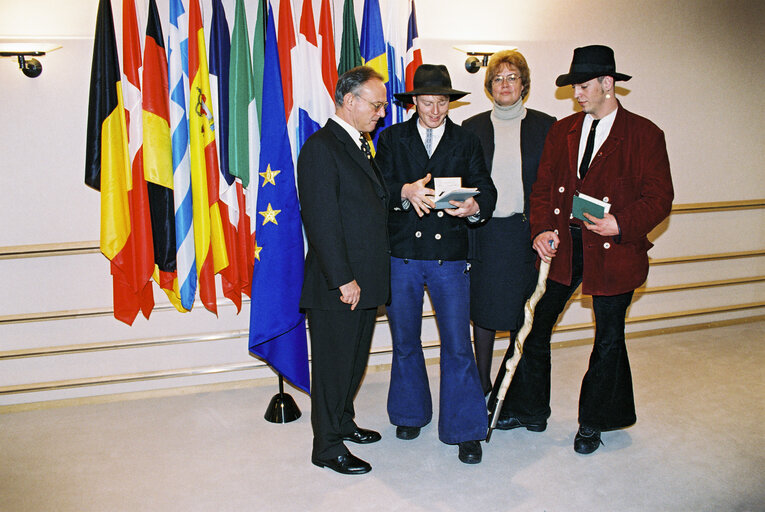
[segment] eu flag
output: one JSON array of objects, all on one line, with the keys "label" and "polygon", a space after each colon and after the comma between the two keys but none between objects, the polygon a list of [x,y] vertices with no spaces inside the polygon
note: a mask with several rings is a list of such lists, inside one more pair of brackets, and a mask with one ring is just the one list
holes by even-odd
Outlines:
[{"label": "eu flag", "polygon": [[275,27],[272,9],[269,5],[265,47],[261,141],[257,203],[256,254],[252,284],[249,349],[252,354],[266,360],[274,369],[299,388],[309,392],[309,374],[305,318],[298,308],[303,279],[304,246],[291,152],[286,123]]}]

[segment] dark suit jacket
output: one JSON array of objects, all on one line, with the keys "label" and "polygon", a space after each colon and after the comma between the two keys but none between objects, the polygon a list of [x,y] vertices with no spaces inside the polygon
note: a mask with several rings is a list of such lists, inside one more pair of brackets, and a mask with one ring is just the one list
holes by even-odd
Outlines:
[{"label": "dark suit jacket", "polygon": [[612,204],[610,213],[616,217],[622,235],[616,237],[603,237],[582,228],[583,256],[583,277],[582,290],[585,294],[610,296],[634,290],[645,281],[648,271],[647,251],[652,247],[646,235],[669,214],[673,197],[673,188],[664,134],[652,121],[627,111],[620,104],[609,135],[593,158],[584,180],[577,179],[578,148],[585,114],[578,112],[555,123],[548,134],[531,198],[531,231],[532,237],[544,231],[554,231],[560,237],[560,245],[551,265],[549,278],[559,283],[570,284],[571,276],[572,243],[569,226],[573,197],[575,190]]},{"label": "dark suit jacket", "polygon": [[[415,114],[409,121],[394,125],[383,131],[379,138],[376,158],[391,196],[391,211],[389,217],[389,227],[392,256],[422,260],[465,260],[468,255],[467,227],[468,221],[463,218],[456,218],[437,210],[419,218],[413,208],[404,211],[401,202],[402,185],[419,180],[429,173],[434,177],[462,177],[462,187],[477,187],[480,192],[475,198],[480,208],[480,223],[491,217],[496,201],[496,190],[487,170],[478,138],[447,118],[445,131],[433,155],[429,159],[417,127],[418,118]],[[432,182],[427,186],[434,187]]]},{"label": "dark suit jacket", "polygon": [[300,304],[304,309],[350,310],[350,305],[341,302],[339,287],[355,279],[362,290],[357,308],[373,308],[386,303],[389,296],[389,249],[387,231],[388,194],[385,187],[362,152],[346,131],[331,118],[325,126],[310,137],[302,147],[298,160],[298,186],[302,218],[308,242],[304,281]]}]

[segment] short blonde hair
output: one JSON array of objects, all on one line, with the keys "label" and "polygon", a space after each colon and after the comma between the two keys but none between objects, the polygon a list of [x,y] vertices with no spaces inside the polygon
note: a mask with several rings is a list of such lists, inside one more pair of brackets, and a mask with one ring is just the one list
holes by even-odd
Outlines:
[{"label": "short blonde hair", "polygon": [[522,54],[516,50],[504,50],[494,53],[491,57],[487,66],[484,85],[486,90],[491,97],[492,95],[492,84],[500,69],[504,65],[512,65],[519,69],[522,88],[521,97],[524,100],[528,94],[530,87],[530,70],[526,60]]}]

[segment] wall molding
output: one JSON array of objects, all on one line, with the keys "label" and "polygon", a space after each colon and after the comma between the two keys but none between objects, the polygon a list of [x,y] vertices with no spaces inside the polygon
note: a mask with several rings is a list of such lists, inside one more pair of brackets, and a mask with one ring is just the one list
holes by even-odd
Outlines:
[{"label": "wall molding", "polygon": [[[259,369],[269,366],[264,362],[259,361],[254,363],[234,363],[223,365],[136,373],[34,383],[6,386],[0,387],[0,396],[23,393],[46,391],[53,391],[63,389],[133,382],[234,372]],[[626,321],[628,325],[638,323],[675,319],[710,314],[735,312],[759,308],[765,308],[765,301],[735,305],[695,309],[676,312],[627,317]],[[573,324],[559,325],[554,328],[553,334],[594,328],[594,321]],[[370,351],[371,355],[392,353],[392,347],[376,347]],[[440,347],[440,341],[423,342],[423,349]],[[508,338],[506,333],[498,333],[498,339]],[[751,317],[741,318],[741,323],[749,322]],[[212,340],[226,338],[217,338],[213,335]],[[140,344],[135,346],[149,346]]]},{"label": "wall molding", "polygon": [[[0,360],[82,353],[163,345],[182,344],[215,341],[248,337],[248,329],[237,330],[193,335],[186,335],[90,343],[0,351]],[[749,284],[765,282],[765,276],[750,277],[669,285],[654,287],[642,287],[635,290],[635,295],[646,295],[656,293],[693,290],[714,287]],[[572,301],[580,301],[587,298],[579,292],[572,296]],[[423,318],[435,317],[435,312],[431,310],[423,313]],[[377,317],[376,324],[387,323],[387,316]],[[749,304],[735,305],[747,309],[758,306]],[[65,317],[54,314],[50,319],[60,319]],[[677,315],[683,312],[667,313],[667,315]],[[724,308],[733,308],[734,306],[724,306]],[[11,320],[7,323],[19,323]],[[0,316],[0,324],[4,323]],[[678,316],[670,316],[671,319]]]},{"label": "wall molding", "polygon": [[[0,260],[26,258],[59,256],[81,254],[100,253],[99,240],[90,241],[55,243],[10,246],[0,247]],[[705,213],[714,212],[748,210],[765,208],[765,199],[751,199],[745,200],[677,204],[672,206],[671,214]]]},{"label": "wall molding", "polygon": [[[254,358],[250,360],[209,366],[177,368],[167,368],[160,370],[0,386],[0,396],[13,396],[77,388],[94,388],[120,384],[264,370],[269,367],[265,362]],[[765,314],[755,311],[765,307],[765,301],[751,302],[627,317],[626,324],[638,327],[627,334],[633,336],[637,333],[662,332],[675,328],[689,330],[731,323],[742,323],[765,319]],[[248,329],[134,339],[106,341],[0,351],[0,361],[90,353],[114,350],[126,350],[150,347],[206,343],[248,338]],[[0,260],[61,256],[100,253],[98,241],[26,245],[0,247]],[[28,313],[0,316],[0,326],[14,324],[113,316],[113,307],[92,308]],[[750,276],[648,287],[644,285],[636,290],[635,294],[646,295],[758,284],[765,282],[765,275]],[[650,259],[650,265],[672,265],[765,257],[765,249]],[[672,214],[682,214],[764,209],[764,199],[674,205]],[[684,325],[655,329],[661,322],[714,315],[741,313],[754,310],[751,314],[713,322],[692,321]],[[558,334],[590,330],[594,329],[594,321],[556,325],[553,332]],[[422,343],[429,356],[436,355],[441,343],[437,339]],[[388,355],[393,351],[391,346],[372,347],[371,355]],[[591,341],[587,338],[582,340],[556,341],[553,346],[569,346],[573,343],[582,344]],[[169,302],[155,305],[154,311],[175,311]],[[219,308],[234,307],[233,303],[222,299],[218,304]],[[575,301],[588,300],[588,296],[577,293],[571,298]],[[423,311],[423,319],[435,319],[434,311]],[[498,331],[496,339],[507,340],[510,333]],[[377,317],[377,324],[387,323],[387,315]],[[196,384],[196,386],[223,386],[225,381],[212,384]],[[151,394],[154,390],[126,392]],[[247,376],[233,380],[240,383],[247,380]],[[0,413],[13,406],[0,406]],[[251,301],[244,296],[243,302],[248,305]],[[155,392],[166,391],[169,385]]]},{"label": "wall molding", "polygon": [[[113,316],[113,308],[107,307],[30,313],[0,316],[0,325],[60,320],[80,319],[84,318]],[[635,294],[647,294],[671,291],[678,291],[721,286],[749,284],[765,281],[765,276],[760,275],[751,277],[693,283],[687,283],[654,287],[643,287],[636,289]],[[723,260],[764,256],[765,250],[728,253],[697,255],[650,260],[650,265],[680,264],[694,262]],[[153,312],[160,311],[175,310],[171,303],[155,305]],[[218,308],[235,306],[231,301],[222,300],[217,303]],[[243,306],[250,303],[249,297],[242,297]],[[572,300],[580,300],[582,295],[576,294]],[[2,352],[0,352],[0,359],[2,359]]]}]

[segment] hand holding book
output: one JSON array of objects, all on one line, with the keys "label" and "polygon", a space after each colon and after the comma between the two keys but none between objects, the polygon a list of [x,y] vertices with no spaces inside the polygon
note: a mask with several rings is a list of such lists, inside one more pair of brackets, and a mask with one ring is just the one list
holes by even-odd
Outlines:
[{"label": "hand holding book", "polygon": [[452,209],[457,207],[449,202],[451,201],[462,202],[480,193],[477,188],[469,187],[462,187],[460,176],[455,178],[435,178],[434,181],[435,192],[434,199],[436,209]]},{"label": "hand holding book", "polygon": [[579,193],[573,196],[572,211],[574,217],[583,221],[588,224],[592,224],[592,222],[584,216],[584,212],[590,215],[599,219],[604,218],[605,214],[609,212],[611,204],[602,201],[582,193]]}]

